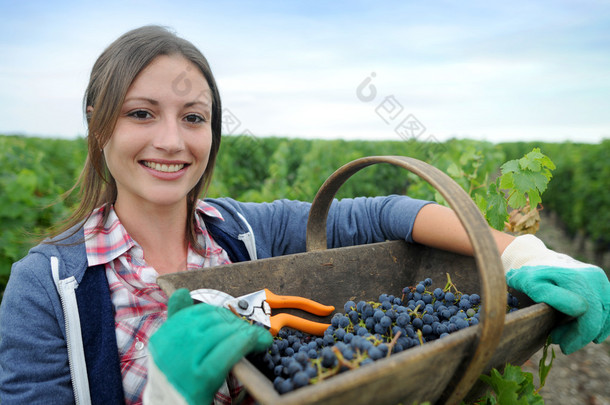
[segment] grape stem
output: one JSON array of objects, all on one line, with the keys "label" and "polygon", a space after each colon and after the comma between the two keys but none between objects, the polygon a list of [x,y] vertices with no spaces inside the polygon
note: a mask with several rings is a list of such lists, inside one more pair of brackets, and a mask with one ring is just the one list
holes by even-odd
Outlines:
[{"label": "grape stem", "polygon": [[359,367],[356,365],[349,361],[345,359],[341,352],[338,348],[337,346],[333,346],[332,349],[336,356],[338,360],[339,366],[344,366],[350,369],[354,369]]},{"label": "grape stem", "polygon": [[409,315],[414,316],[421,318],[421,316],[424,314],[420,314],[418,313],[420,306],[421,305],[417,305],[413,310],[409,310]]},{"label": "grape stem", "polygon": [[387,357],[389,357],[392,353],[394,346],[396,343],[401,334],[401,333],[399,330],[394,336],[390,342],[388,344],[388,352],[386,356]]},{"label": "grape stem", "polygon": [[447,282],[443,290],[443,292],[446,292],[451,290],[452,287],[454,291],[457,294],[461,294],[461,293],[453,283],[452,281],[449,273],[446,273],[447,277]]},{"label": "grape stem", "polygon": [[423,338],[422,331],[418,329],[417,332],[416,332],[421,346],[422,345],[423,347],[424,341],[423,343]]}]

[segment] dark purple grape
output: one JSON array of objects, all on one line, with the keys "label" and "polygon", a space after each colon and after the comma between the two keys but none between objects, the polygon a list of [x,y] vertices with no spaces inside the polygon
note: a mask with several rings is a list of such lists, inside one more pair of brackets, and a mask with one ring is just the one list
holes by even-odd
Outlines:
[{"label": "dark purple grape", "polygon": [[379,322],[382,327],[387,330],[392,324],[392,319],[388,316],[383,316],[380,320]]},{"label": "dark purple grape", "polygon": [[291,380],[289,379],[285,379],[287,380],[283,380],[276,386],[277,391],[281,394],[289,392],[293,390],[294,386]]},{"label": "dark purple grape", "polygon": [[344,305],[344,311],[345,313],[349,313],[351,310],[356,308],[356,304],[354,301],[350,300],[351,301],[347,301]]},{"label": "dark purple grape", "polygon": [[309,380],[310,378],[308,374],[304,371],[298,371],[300,372],[295,373],[293,377],[292,378],[294,386],[294,388],[297,388],[305,386],[309,384]]},{"label": "dark purple grape", "polygon": [[402,314],[396,318],[396,324],[399,326],[404,328],[410,321],[410,317],[409,316],[405,314]]},{"label": "dark purple grape", "polygon": [[449,292],[448,292],[446,293],[445,294],[445,301],[450,304],[453,304],[455,301],[455,295],[453,293]]},{"label": "dark purple grape", "polygon": [[467,310],[467,309],[471,308],[471,304],[469,299],[467,298],[462,297],[459,303],[459,308],[463,310]]},{"label": "dark purple grape", "polygon": [[338,328],[335,332],[334,334],[336,339],[340,341],[343,340],[344,337],[346,332],[345,333],[345,329],[341,328]]},{"label": "dark purple grape", "polygon": [[[342,372],[350,368],[346,366],[337,367],[339,360],[335,351],[341,353],[342,362],[359,361],[351,364],[363,366],[385,357],[390,353],[397,353],[443,337],[472,325],[478,325],[480,316],[481,299],[478,294],[453,293],[436,287],[433,291],[426,289],[432,285],[431,278],[417,283],[415,287],[404,287],[402,298],[386,293],[380,294],[378,303],[350,300],[343,305],[344,313],[335,313],[331,320],[331,324],[321,337],[314,337],[286,328],[280,330],[269,350],[258,357],[257,367],[264,369],[278,392],[285,393],[309,384],[311,379],[315,380],[319,372]],[[517,309],[517,299],[509,293],[507,297],[507,308],[509,312]]]},{"label": "dark purple grape", "polygon": [[383,357],[383,352],[377,347],[374,346],[368,350],[368,354],[371,359],[376,360],[377,360]]},{"label": "dark purple grape", "polygon": [[294,360],[288,364],[287,371],[290,376],[293,376],[296,372],[304,370],[301,364],[298,361]]},{"label": "dark purple grape", "polygon": [[337,361],[336,355],[334,353],[330,347],[325,347],[322,351],[322,366],[328,368],[333,367]]}]

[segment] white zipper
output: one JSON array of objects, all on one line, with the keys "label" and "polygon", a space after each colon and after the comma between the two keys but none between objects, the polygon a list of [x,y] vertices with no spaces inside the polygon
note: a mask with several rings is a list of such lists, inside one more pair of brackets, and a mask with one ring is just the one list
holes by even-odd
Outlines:
[{"label": "white zipper", "polygon": [[237,214],[246,225],[248,229],[248,233],[239,234],[238,237],[239,240],[243,241],[248,252],[251,260],[256,260],[257,258],[255,238],[253,231],[250,225],[246,219],[238,211]]},{"label": "white zipper", "polygon": [[73,276],[62,280],[59,279],[59,263],[57,257],[53,256],[50,259],[53,278],[59,294],[65,321],[66,339],[70,371],[75,400],[76,405],[89,405],[91,403],[82,337],[80,332],[81,328],[75,292],[78,284]]}]

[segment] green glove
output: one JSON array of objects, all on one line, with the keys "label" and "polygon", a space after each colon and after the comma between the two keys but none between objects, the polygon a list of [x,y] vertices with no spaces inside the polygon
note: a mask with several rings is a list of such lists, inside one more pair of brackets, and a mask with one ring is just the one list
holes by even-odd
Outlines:
[{"label": "green glove", "polygon": [[263,350],[273,343],[272,335],[263,327],[252,325],[235,315],[227,309],[203,303],[194,305],[188,290],[180,289],[171,296],[168,305],[168,319],[150,339],[149,348],[152,359],[146,391],[150,388],[154,393],[144,394],[150,403],[163,402],[158,394],[164,395],[166,399],[172,396],[160,388],[168,382],[190,405],[201,404],[209,405],[231,368],[246,354]]},{"label": "green glove", "polygon": [[550,333],[553,343],[559,344],[563,354],[569,354],[583,347],[590,342],[600,343],[606,339],[610,333],[610,284],[604,271],[599,267],[580,262],[566,255],[557,253],[547,248],[541,240],[532,235],[525,235],[516,238],[506,249],[502,255],[502,260],[506,273],[507,285],[524,293],[536,302],[544,302],[561,312],[576,318],[568,323],[557,327]]}]

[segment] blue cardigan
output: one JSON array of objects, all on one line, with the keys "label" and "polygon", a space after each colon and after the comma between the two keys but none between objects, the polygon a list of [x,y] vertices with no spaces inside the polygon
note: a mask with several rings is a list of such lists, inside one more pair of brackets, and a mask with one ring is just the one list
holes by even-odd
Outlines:
[{"label": "blue cardigan", "polygon": [[[61,244],[42,244],[33,248],[26,257],[14,264],[0,308],[0,401],[3,405],[28,403],[63,404],[76,402],[66,340],[65,314],[51,270],[50,257],[58,257],[60,279],[74,278],[78,286],[75,290],[91,403],[108,404],[124,404],[118,351],[115,334],[114,311],[103,265],[88,267],[81,229]],[[224,220],[204,216],[205,224],[215,241],[225,249],[233,262],[304,252],[307,220],[310,203],[282,200],[271,203],[240,203],[230,198],[206,200],[221,212]],[[347,199],[333,202],[328,216],[327,227],[329,248],[403,239],[412,242],[411,233],[416,214],[427,202],[400,196]]]}]

